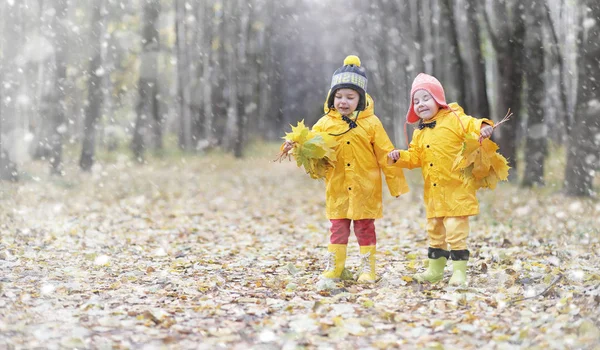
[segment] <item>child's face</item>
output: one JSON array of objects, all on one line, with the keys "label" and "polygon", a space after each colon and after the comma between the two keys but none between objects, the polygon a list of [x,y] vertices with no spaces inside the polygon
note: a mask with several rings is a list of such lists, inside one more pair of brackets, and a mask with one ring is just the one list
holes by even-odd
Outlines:
[{"label": "child's face", "polygon": [[413,99],[414,111],[418,117],[424,120],[428,120],[432,118],[437,114],[439,110],[439,106],[435,100],[430,93],[425,90],[417,90],[414,94]]},{"label": "child's face", "polygon": [[355,111],[358,105],[360,97],[358,93],[355,90],[346,88],[336,90],[334,98],[334,105],[335,109],[345,116],[349,115]]}]

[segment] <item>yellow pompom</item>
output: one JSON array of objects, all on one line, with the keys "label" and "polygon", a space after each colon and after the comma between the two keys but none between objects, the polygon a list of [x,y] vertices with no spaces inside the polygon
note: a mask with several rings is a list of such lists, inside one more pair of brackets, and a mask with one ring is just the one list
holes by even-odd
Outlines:
[{"label": "yellow pompom", "polygon": [[361,62],[358,56],[352,55],[350,55],[346,57],[343,63],[345,65],[353,65],[359,67],[360,67],[361,63]]}]

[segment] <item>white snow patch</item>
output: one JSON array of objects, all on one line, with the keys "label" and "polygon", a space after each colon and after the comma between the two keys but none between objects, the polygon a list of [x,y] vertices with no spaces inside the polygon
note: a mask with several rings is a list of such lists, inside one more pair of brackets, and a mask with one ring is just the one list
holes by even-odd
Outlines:
[{"label": "white snow patch", "polygon": [[101,266],[105,265],[110,261],[110,257],[106,255],[103,255],[99,256],[95,259],[94,264],[97,265]]}]

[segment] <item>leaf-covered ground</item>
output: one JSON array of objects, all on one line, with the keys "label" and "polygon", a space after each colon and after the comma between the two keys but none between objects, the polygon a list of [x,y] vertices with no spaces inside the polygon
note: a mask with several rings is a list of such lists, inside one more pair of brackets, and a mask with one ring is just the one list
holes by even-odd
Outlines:
[{"label": "leaf-covered ground", "polygon": [[[469,287],[456,290],[445,285],[452,270],[449,262],[444,281],[436,285],[416,285],[409,276],[423,268],[427,247],[419,170],[408,172],[412,192],[396,200],[385,193],[384,218],[377,221],[378,244],[377,265],[381,280],[373,286],[342,282],[327,290],[319,290],[317,283],[328,239],[323,182],[312,180],[292,163],[272,163],[268,157],[243,160],[214,156],[153,160],[148,165],[136,166],[123,156],[89,174],[80,174],[73,166],[62,179],[51,178],[40,171],[30,171],[20,184],[0,183],[0,348],[67,348],[286,349],[411,348],[512,349],[516,348],[597,349],[600,343],[600,202],[565,197],[550,188],[534,191],[503,184],[495,191],[481,191],[481,214],[471,220]],[[358,247],[354,236],[350,237],[348,268],[357,270]]]}]

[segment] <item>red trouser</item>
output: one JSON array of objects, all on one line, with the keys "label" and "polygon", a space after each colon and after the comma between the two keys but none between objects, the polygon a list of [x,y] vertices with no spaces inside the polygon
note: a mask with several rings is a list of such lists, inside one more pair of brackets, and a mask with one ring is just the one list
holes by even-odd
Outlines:
[{"label": "red trouser", "polygon": [[[361,220],[354,220],[354,232],[360,246],[371,246],[376,245],[376,237],[374,219],[365,219]],[[349,240],[351,219],[332,219],[330,233],[331,231],[330,242],[332,244],[347,244]]]}]

